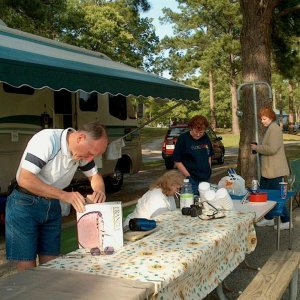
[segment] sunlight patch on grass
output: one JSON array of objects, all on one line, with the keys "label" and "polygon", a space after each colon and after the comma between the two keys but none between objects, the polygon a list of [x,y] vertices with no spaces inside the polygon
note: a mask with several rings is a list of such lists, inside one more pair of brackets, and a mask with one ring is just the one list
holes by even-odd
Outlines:
[{"label": "sunlight patch on grass", "polygon": [[239,147],[239,145],[240,135],[236,135],[228,133],[224,133],[226,134],[219,134],[221,135],[218,135],[222,137],[222,141],[225,147]]},{"label": "sunlight patch on grass", "polygon": [[283,136],[284,141],[300,141],[300,135],[299,133],[295,134],[290,134],[284,133]]}]

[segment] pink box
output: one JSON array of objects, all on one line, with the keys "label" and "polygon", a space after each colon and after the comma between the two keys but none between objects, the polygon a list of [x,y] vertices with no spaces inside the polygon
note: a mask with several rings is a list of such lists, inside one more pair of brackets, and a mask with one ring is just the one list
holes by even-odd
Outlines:
[{"label": "pink box", "polygon": [[77,213],[77,227],[79,248],[85,248],[87,249],[98,248],[103,252],[105,248],[109,247],[116,251],[123,247],[123,239],[122,216],[122,209],[121,202],[108,202],[106,203],[92,204],[88,204],[85,206],[86,210],[84,213]]}]

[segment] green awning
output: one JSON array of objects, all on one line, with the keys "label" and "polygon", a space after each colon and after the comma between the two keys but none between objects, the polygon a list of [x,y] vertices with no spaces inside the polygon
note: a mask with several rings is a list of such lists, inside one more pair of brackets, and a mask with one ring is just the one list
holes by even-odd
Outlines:
[{"label": "green awning", "polygon": [[73,92],[80,90],[88,92],[96,91],[100,93],[121,94],[126,96],[131,95],[137,96],[141,95],[146,97],[151,96],[155,98],[183,100],[199,100],[199,90],[188,86],[111,60],[105,55],[85,49],[58,42],[16,30],[0,25],[0,81],[16,87],[27,85],[37,89],[48,87],[54,90],[66,89]]}]

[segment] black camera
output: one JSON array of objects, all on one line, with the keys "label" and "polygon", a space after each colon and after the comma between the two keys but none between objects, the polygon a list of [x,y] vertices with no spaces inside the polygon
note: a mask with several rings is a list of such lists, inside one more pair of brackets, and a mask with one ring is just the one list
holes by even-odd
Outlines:
[{"label": "black camera", "polygon": [[[257,151],[256,150],[252,150],[252,154],[257,154]],[[257,142],[251,142],[251,144],[257,145]]]},{"label": "black camera", "polygon": [[200,206],[196,205],[192,205],[189,207],[183,207],[181,211],[183,215],[188,215],[192,217],[196,217],[202,214],[202,208]]}]

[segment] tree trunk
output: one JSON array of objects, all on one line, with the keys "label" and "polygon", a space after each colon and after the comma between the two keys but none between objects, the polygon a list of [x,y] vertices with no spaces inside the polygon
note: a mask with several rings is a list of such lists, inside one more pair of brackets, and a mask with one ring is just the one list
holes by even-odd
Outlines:
[{"label": "tree trunk", "polygon": [[294,102],[293,89],[293,85],[289,79],[288,86],[288,98],[289,116],[289,125],[288,130],[290,134],[293,134],[294,130],[295,120],[294,115]]},{"label": "tree trunk", "polygon": [[275,111],[277,106],[277,102],[276,95],[277,97],[276,92],[276,91],[273,87],[272,91],[273,95],[273,110]]},{"label": "tree trunk", "polygon": [[[241,124],[241,128],[238,163],[238,168],[242,176],[249,187],[252,179],[259,179],[260,170],[256,169],[258,165],[257,161],[258,155],[251,154],[250,142],[255,141],[256,133],[255,124],[258,123],[258,143],[260,143],[263,135],[263,132],[259,117],[255,119],[254,102],[256,97],[257,112],[263,106],[272,107],[272,103],[269,98],[269,92],[267,87],[271,84],[271,69],[270,56],[271,46],[272,13],[273,9],[272,4],[273,0],[265,0],[261,1],[253,0],[240,0],[241,9],[243,17],[243,23],[241,35],[242,74],[243,82],[248,84],[241,88],[241,106],[243,113]],[[257,81],[267,83],[261,84],[252,83]]]},{"label": "tree trunk", "polygon": [[231,78],[231,82],[230,86],[231,94],[232,112],[232,134],[240,134],[239,121],[239,120],[236,114],[237,110],[237,105],[238,107],[237,100],[237,93],[236,86],[237,88],[236,79],[234,75],[232,75]]},{"label": "tree trunk", "polygon": [[279,126],[283,129],[283,104],[282,93],[280,93],[279,96],[279,102],[278,106],[279,110]]},{"label": "tree trunk", "polygon": [[213,71],[209,70],[209,89],[210,107],[210,124],[213,130],[215,130],[217,126],[216,116],[215,109],[214,91],[214,85],[212,72]]}]

